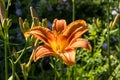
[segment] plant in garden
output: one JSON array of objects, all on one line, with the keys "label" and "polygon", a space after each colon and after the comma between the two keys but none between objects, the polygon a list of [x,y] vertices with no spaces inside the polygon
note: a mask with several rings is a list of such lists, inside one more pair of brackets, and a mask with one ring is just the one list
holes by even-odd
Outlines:
[{"label": "plant in garden", "polygon": [[9,40],[9,35],[8,31],[11,26],[12,22],[11,19],[7,18],[8,16],[7,17],[9,7],[11,3],[10,2],[10,0],[8,0],[9,3],[7,4],[7,8],[4,6],[6,6],[4,1],[2,0],[0,2],[0,21],[1,19],[0,26],[0,37],[2,37],[4,41],[4,51],[5,55],[4,53],[5,63],[5,79],[7,80],[8,78],[8,61],[7,57],[9,54],[8,53],[12,52],[10,51]]},{"label": "plant in garden", "polygon": [[[18,0],[14,2],[13,0],[0,0],[0,73],[0,80],[38,80],[38,79],[45,80],[119,80],[120,78],[120,40],[120,25],[119,0],[97,0],[99,1],[93,0],[92,1],[86,0],[53,0],[48,0],[50,1],[44,0],[35,0],[37,1],[32,0],[24,1]],[[15,15],[15,10],[10,10],[15,7],[21,10],[24,15],[20,14]],[[51,22],[53,19],[52,29],[48,29],[48,24],[47,18]],[[25,14],[29,6],[32,19],[30,18],[30,14]],[[30,5],[33,5],[37,10],[39,14],[39,18],[36,12]],[[112,15],[111,13],[114,8],[117,12],[116,15]],[[101,11],[106,10],[103,16]],[[19,35],[20,38],[16,37],[17,35],[22,33],[23,35]],[[50,6],[49,13],[46,8]],[[19,24],[15,22],[17,22],[19,15]],[[53,18],[63,18],[60,20]],[[75,20],[80,18],[84,20]],[[48,17],[45,19],[41,19],[44,17]],[[94,9],[94,2],[96,6]],[[26,15],[27,19],[23,17]],[[39,2],[41,6],[38,6]],[[90,49],[92,44],[92,50]],[[67,25],[70,21],[71,23]],[[19,25],[21,30],[19,30]],[[79,13],[80,11],[80,15],[78,15]],[[84,21],[85,19],[87,23]],[[12,23],[12,27],[10,27],[11,25]],[[91,44],[90,46],[89,41]],[[32,62],[35,61],[35,63]],[[90,6],[89,4],[90,1]]]}]

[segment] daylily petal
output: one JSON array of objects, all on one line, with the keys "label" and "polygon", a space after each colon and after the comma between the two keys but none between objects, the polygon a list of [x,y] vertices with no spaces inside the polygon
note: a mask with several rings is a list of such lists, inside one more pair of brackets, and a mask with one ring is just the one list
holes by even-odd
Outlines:
[{"label": "daylily petal", "polygon": [[69,36],[68,41],[69,42],[80,37],[81,37],[81,35],[85,33],[87,30],[88,32],[88,28],[83,26],[81,26],[81,27],[77,29]]},{"label": "daylily petal", "polygon": [[87,24],[86,23],[84,20],[77,20],[73,22],[72,22],[68,25],[66,30],[64,31],[63,35],[69,36],[75,31],[79,28],[81,27],[85,28]]},{"label": "daylily petal", "polygon": [[61,51],[59,52],[64,52],[66,47],[68,44],[66,36],[60,35],[57,37],[57,41],[58,49]]},{"label": "daylily petal", "polygon": [[54,32],[58,34],[60,34],[66,27],[66,21],[64,19],[58,20],[59,19],[54,19],[52,27],[53,32]]},{"label": "daylily petal", "polygon": [[40,46],[34,51],[34,55],[33,58],[35,63],[38,59],[39,59],[44,56],[52,55],[56,55],[52,50],[52,49],[47,46]]},{"label": "daylily petal", "polygon": [[76,21],[75,21],[71,23],[66,27],[68,27],[64,33],[62,34],[64,35],[68,38],[68,42],[69,42],[73,39],[76,39],[80,37],[81,35],[87,31],[88,31],[88,28],[86,26],[86,22],[83,20],[78,20]]},{"label": "daylily petal", "polygon": [[69,46],[73,48],[77,48],[80,47],[85,48],[89,50],[93,49],[92,48],[90,44],[84,39],[75,39],[70,42]]},{"label": "daylily petal", "polygon": [[39,27],[35,27],[29,30],[31,31],[27,32],[27,34],[32,34],[32,35],[40,40],[42,40],[45,44],[49,45],[50,42],[55,40],[55,38],[53,34],[48,28],[43,28],[45,27],[37,26]]},{"label": "daylily petal", "polygon": [[66,52],[65,53],[61,53],[59,54],[62,59],[66,65],[70,66],[74,64],[75,64],[75,50],[71,48],[66,49]]}]

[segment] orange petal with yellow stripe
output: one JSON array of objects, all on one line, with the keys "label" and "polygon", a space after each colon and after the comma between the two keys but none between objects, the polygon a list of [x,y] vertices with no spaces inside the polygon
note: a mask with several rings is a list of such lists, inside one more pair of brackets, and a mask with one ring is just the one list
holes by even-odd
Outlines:
[{"label": "orange petal with yellow stripe", "polygon": [[86,28],[87,25],[85,21],[83,20],[77,20],[73,22],[72,22],[68,25],[66,30],[64,31],[63,35],[69,36],[75,31],[79,28],[81,27]]},{"label": "orange petal with yellow stripe", "polygon": [[74,64],[75,64],[75,53],[76,53],[74,49],[70,48],[67,48],[65,52],[66,53],[61,53],[60,56],[66,65],[70,66]]},{"label": "orange petal with yellow stripe", "polygon": [[92,48],[90,44],[84,39],[76,39],[72,41],[71,42],[69,45],[70,47],[75,48],[82,47],[80,48],[85,48],[89,50],[93,49]]},{"label": "orange petal with yellow stripe", "polygon": [[56,53],[55,55],[54,53],[50,47],[46,46],[39,46],[34,52],[34,57],[33,55],[34,62],[35,62],[42,57],[50,55],[54,55],[55,57]]},{"label": "orange petal with yellow stripe", "polygon": [[29,30],[31,31],[27,32],[28,34],[32,34],[32,35],[40,40],[42,40],[45,44],[49,45],[50,42],[55,40],[55,38],[53,34],[48,28],[43,28],[45,27],[37,26],[39,27],[35,27]]}]

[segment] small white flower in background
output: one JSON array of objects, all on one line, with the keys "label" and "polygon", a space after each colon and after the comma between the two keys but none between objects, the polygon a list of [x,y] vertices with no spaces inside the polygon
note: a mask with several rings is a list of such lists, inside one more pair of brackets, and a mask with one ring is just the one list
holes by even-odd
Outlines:
[{"label": "small white flower in background", "polygon": [[120,2],[119,5],[117,9],[112,10],[112,15],[116,15],[116,14],[120,13]]},{"label": "small white flower in background", "polygon": [[116,9],[112,10],[112,15],[116,15],[118,12],[118,10],[114,10]]},{"label": "small white flower in background", "polygon": [[66,2],[68,0],[63,0],[63,2]]}]

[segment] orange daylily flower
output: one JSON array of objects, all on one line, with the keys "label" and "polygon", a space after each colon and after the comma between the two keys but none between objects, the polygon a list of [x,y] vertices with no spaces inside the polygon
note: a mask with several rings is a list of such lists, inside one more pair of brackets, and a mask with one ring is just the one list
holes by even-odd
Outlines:
[{"label": "orange daylily flower", "polygon": [[81,35],[85,33],[89,29],[85,26],[87,26],[85,21],[83,20],[77,20],[73,22],[68,25],[66,25],[66,21],[62,19],[63,20],[54,19],[52,27],[52,31],[47,28],[39,26],[37,27],[33,27],[35,28],[29,29],[31,30],[26,33],[31,34],[35,37],[44,42],[44,45],[39,45],[41,46],[37,47],[34,53],[34,56],[33,57],[35,62],[42,57],[45,56],[49,55],[58,56],[63,60],[66,65],[70,66],[74,64],[75,62],[75,53],[76,55],[75,48],[76,48],[80,47],[85,48],[89,50],[91,50],[92,49],[90,44],[84,39],[80,38]]}]

